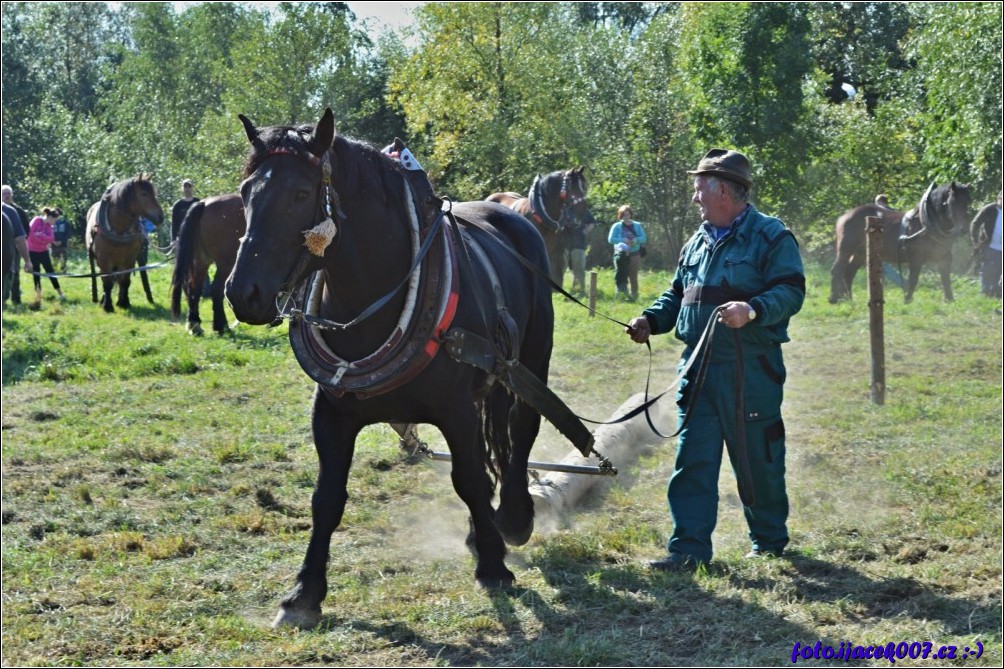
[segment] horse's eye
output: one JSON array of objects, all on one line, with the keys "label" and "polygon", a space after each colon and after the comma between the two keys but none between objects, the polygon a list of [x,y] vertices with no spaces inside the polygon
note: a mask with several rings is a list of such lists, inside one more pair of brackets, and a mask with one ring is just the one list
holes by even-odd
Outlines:
[{"label": "horse's eye", "polygon": [[294,197],[296,202],[303,202],[307,200],[310,195],[309,191],[304,189],[300,189],[295,192]]}]

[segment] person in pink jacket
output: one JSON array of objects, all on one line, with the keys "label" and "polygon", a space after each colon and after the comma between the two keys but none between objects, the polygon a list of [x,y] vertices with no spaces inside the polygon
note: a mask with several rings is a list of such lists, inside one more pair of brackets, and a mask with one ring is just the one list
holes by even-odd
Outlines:
[{"label": "person in pink jacket", "polygon": [[[37,269],[33,276],[37,301],[41,301],[41,277],[39,268],[44,268],[45,272],[51,274],[55,273],[50,254],[49,249],[55,238],[54,225],[58,217],[55,208],[45,207],[41,216],[36,216],[31,222],[29,227],[27,244],[32,265]],[[55,276],[50,276],[50,280],[60,299],[65,299],[58,280]]]}]

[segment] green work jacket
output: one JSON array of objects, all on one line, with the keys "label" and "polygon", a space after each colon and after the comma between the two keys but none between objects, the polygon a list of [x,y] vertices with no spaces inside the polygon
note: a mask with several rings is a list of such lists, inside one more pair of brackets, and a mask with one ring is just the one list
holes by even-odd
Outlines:
[{"label": "green work jacket", "polygon": [[[678,267],[670,288],[650,307],[643,312],[650,324],[653,334],[667,333],[676,328],[675,336],[687,345],[686,356],[697,343],[716,307],[730,301],[747,301],[757,313],[756,319],[739,329],[744,357],[757,356],[789,340],[787,329],[790,317],[800,310],[805,297],[805,277],[798,246],[793,234],[780,220],[762,214],[750,205],[725,236],[715,241],[703,225],[682,248]],[[735,360],[735,343],[727,328],[719,326],[715,334],[712,347],[712,363]]]}]

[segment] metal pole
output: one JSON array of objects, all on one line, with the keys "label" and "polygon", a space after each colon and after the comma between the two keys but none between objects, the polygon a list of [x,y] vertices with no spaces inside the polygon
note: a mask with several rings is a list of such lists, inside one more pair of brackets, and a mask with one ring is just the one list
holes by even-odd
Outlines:
[{"label": "metal pole", "polygon": [[878,405],[884,405],[885,395],[884,303],[883,276],[883,219],[879,217],[866,217],[867,241],[867,257],[869,288],[869,323],[871,350],[871,400]]},{"label": "metal pole", "polygon": [[[528,469],[604,476],[616,476],[618,472],[616,468],[612,467],[589,466],[583,465],[572,465],[560,463],[549,463],[530,461],[528,463]],[[430,459],[437,461],[452,462],[452,456],[450,453],[429,451],[425,453]]]},{"label": "metal pole", "polygon": [[595,311],[597,295],[597,272],[591,270],[590,275],[590,282],[589,301],[590,317],[595,317]]}]

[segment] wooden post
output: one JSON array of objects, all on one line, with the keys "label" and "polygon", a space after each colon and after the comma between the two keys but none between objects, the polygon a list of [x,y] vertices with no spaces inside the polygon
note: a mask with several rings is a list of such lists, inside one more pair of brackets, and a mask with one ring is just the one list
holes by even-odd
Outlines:
[{"label": "wooden post", "polygon": [[597,295],[597,272],[591,270],[590,274],[590,278],[589,301],[590,317],[595,317],[595,311]]},{"label": "wooden post", "polygon": [[885,395],[884,309],[883,272],[883,219],[879,217],[866,217],[868,281],[869,287],[869,322],[871,353],[871,400],[878,405],[884,405]]}]

